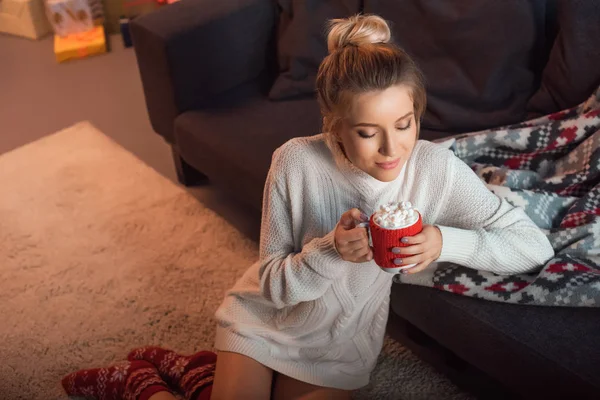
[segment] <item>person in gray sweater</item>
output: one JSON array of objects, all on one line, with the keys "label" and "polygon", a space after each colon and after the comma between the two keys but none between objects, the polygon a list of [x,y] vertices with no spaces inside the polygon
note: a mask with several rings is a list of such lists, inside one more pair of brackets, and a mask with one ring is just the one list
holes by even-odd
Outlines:
[{"label": "person in gray sweater", "polygon": [[[173,399],[169,387],[182,392],[187,399],[349,399],[352,391],[366,385],[382,347],[389,310],[389,295],[393,277],[375,264],[364,223],[381,205],[406,200],[418,207],[424,224],[420,234],[400,239],[406,246],[390,248],[396,265],[414,265],[405,274],[426,274],[435,269],[437,262],[450,262],[499,274],[512,274],[534,271],[555,255],[547,238],[522,210],[512,206],[489,191],[472,170],[446,148],[418,139],[420,121],[427,105],[422,76],[409,56],[391,42],[390,28],[381,17],[359,15],[331,22],[328,38],[329,55],[322,61],[317,78],[317,94],[323,116],[323,134],[292,139],[275,151],[264,191],[259,260],[251,266],[226,295],[216,314],[217,330],[215,347],[219,353],[202,352],[188,357],[155,346],[131,351],[121,391],[123,398],[162,400]],[[62,380],[68,394],[78,394],[89,376],[113,377],[115,366],[105,369],[78,371]]]}]

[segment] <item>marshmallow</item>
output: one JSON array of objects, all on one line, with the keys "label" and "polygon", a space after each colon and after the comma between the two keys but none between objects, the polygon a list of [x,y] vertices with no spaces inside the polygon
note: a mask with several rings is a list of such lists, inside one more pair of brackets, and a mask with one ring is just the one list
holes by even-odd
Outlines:
[{"label": "marshmallow", "polygon": [[391,202],[380,206],[378,211],[375,213],[374,220],[377,225],[387,229],[400,229],[411,225],[417,222],[418,216],[417,210],[409,201],[404,201],[400,202]]}]

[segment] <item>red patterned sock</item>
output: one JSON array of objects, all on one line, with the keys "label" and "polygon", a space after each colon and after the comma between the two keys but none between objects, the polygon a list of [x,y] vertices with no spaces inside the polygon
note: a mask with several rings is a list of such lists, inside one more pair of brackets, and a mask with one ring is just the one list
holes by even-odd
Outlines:
[{"label": "red patterned sock", "polygon": [[162,378],[172,387],[183,393],[187,399],[195,399],[202,394],[208,393],[209,399],[213,380],[216,361],[216,354],[209,351],[203,351],[190,356],[183,356],[173,351],[158,347],[145,347],[131,351],[128,356],[128,360],[144,360],[153,364],[157,369]]},{"label": "red patterned sock", "polygon": [[193,395],[196,397],[191,397],[187,400],[210,400],[212,391],[213,384],[212,382],[207,386],[206,386]]},{"label": "red patterned sock", "polygon": [[62,385],[66,393],[70,396],[78,396],[101,400],[148,400],[153,394],[163,391],[169,391],[167,385],[160,377],[157,370],[152,364],[145,361],[126,361],[106,368],[97,368],[77,371],[64,377],[62,381]]}]

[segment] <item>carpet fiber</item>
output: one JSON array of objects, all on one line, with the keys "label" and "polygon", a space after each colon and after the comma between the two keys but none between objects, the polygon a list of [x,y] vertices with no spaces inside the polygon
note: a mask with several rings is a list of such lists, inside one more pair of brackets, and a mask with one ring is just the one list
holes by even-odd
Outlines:
[{"label": "carpet fiber", "polygon": [[[187,192],[154,171],[85,121],[72,127],[0,156],[0,399],[66,399],[59,384],[62,376],[77,369],[107,365],[124,358],[132,347],[151,344],[169,347],[185,354],[212,347],[215,332],[213,315],[225,292],[258,256],[258,246]],[[355,399],[471,399],[399,344],[387,339],[371,384],[355,393]]]}]

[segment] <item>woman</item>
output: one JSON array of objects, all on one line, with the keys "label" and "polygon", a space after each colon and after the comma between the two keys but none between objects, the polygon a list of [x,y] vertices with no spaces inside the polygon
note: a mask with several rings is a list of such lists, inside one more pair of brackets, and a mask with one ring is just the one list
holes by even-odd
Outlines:
[{"label": "woman", "polygon": [[[424,219],[422,233],[402,240],[411,246],[392,249],[398,265],[417,264],[405,273],[419,273],[435,261],[447,261],[500,274],[527,273],[539,267],[555,254],[546,237],[524,213],[491,193],[473,172],[447,149],[418,139],[420,120],[425,110],[426,100],[422,76],[408,55],[390,42],[390,29],[381,17],[370,15],[332,21],[328,37],[329,54],[320,65],[316,84],[325,133],[317,136],[293,139],[275,151],[265,187],[259,258],[228,293],[217,311],[216,364],[214,383],[211,387],[214,354],[204,352],[187,359],[160,348],[141,349],[129,357],[158,365],[171,365],[177,360],[194,360],[194,368],[186,366],[173,386],[186,393],[186,398],[318,399],[349,398],[352,391],[366,385],[382,346],[388,313],[391,277],[374,263],[365,228],[357,226],[382,204],[406,199],[417,206]],[[201,369],[204,375],[188,376],[185,381],[204,382],[192,391],[180,382],[195,369]],[[174,398],[155,384],[155,392],[145,389],[152,400]],[[169,378],[166,368],[154,374]]]}]

